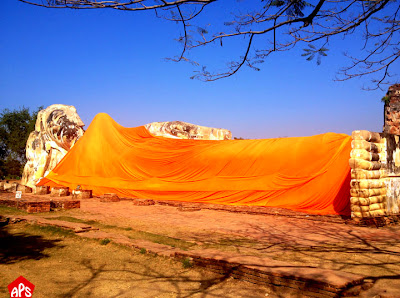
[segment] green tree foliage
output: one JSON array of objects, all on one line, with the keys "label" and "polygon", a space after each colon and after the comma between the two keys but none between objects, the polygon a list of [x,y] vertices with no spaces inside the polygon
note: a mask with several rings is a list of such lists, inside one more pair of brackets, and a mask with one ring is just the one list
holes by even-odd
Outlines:
[{"label": "green tree foliage", "polygon": [[0,178],[16,178],[22,176],[23,167],[26,162],[25,149],[26,143],[30,133],[34,130],[38,112],[44,107],[40,107],[35,111],[31,113],[28,108],[22,107],[22,108],[13,110],[3,109],[0,115]]},{"label": "green tree foliage", "polygon": [[327,52],[328,50],[329,49],[322,47],[318,49],[313,45],[312,44],[308,44],[308,48],[303,49],[304,53],[301,55],[308,57],[306,60],[311,61],[317,54],[317,65],[320,65],[321,63],[321,57],[323,56],[327,56],[326,50]]}]

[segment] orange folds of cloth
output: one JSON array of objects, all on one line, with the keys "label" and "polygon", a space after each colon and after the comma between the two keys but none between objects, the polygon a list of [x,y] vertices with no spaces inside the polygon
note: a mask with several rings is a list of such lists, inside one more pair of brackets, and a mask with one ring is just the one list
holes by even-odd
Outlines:
[{"label": "orange folds of cloth", "polygon": [[129,128],[124,127],[115,122],[109,115],[101,113],[96,116],[83,136],[61,161],[38,185],[65,186],[74,189],[79,185],[84,189],[91,189],[94,195],[101,195],[105,193],[116,193],[120,196],[146,198],[157,200],[169,200],[234,205],[278,207],[315,214],[350,214],[350,169],[348,164],[351,148],[351,137],[344,134],[328,133],[307,137],[247,140],[200,140],[164,138],[151,135],[144,126]]}]

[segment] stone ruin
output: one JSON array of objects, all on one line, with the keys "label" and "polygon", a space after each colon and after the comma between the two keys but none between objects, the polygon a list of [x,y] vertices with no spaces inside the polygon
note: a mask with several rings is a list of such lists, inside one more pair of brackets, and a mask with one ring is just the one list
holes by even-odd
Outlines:
[{"label": "stone ruin", "polygon": [[385,102],[384,111],[384,123],[383,132],[389,134],[400,135],[400,84],[397,84],[390,87],[389,88],[387,93],[383,100]]},{"label": "stone ruin", "polygon": [[363,131],[353,131],[352,136],[352,149],[349,162],[351,169],[351,214],[352,218],[371,218],[391,216],[396,216],[400,215],[400,83],[390,87],[384,99],[385,104],[384,109],[384,124],[382,133]]}]

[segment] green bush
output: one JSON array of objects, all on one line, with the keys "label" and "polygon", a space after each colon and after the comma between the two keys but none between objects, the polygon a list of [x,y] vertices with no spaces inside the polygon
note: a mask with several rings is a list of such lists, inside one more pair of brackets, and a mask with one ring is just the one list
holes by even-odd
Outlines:
[{"label": "green bush", "polygon": [[26,162],[25,149],[27,140],[30,134],[35,128],[36,119],[38,112],[44,107],[40,107],[35,111],[31,113],[28,108],[23,107],[18,110],[3,109],[0,113],[0,179],[16,179],[22,176],[23,168]]},{"label": "green bush", "polygon": [[103,239],[100,241],[101,246],[102,245],[106,245],[111,242],[111,240],[107,238]]},{"label": "green bush", "polygon": [[193,267],[193,264],[191,259],[190,258],[186,258],[182,260],[182,264],[184,268],[189,268]]}]

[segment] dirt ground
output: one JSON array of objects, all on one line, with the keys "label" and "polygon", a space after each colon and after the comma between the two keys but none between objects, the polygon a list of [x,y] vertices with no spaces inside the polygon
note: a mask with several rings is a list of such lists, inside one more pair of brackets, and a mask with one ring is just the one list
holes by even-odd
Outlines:
[{"label": "dirt ground", "polygon": [[[312,216],[301,219],[277,215],[254,215],[202,209],[198,211],[184,212],[175,207],[158,205],[146,206],[135,206],[129,201],[103,203],[96,199],[81,200],[81,209],[44,213],[37,215],[50,219],[87,223],[104,231],[119,233],[134,239],[142,239],[187,250],[209,248],[249,255],[263,256],[297,265],[307,265],[327,269],[339,270],[362,275],[374,282],[374,286],[362,294],[363,297],[400,297],[400,226],[380,228],[371,228],[314,220]],[[125,296],[131,289],[140,296],[180,297],[198,295],[245,297],[265,295],[287,297],[284,293],[238,281],[229,279],[215,283],[204,292],[201,280],[221,278],[196,268],[184,269],[179,262],[130,252],[121,253],[116,251],[123,248],[110,245],[102,246],[95,242],[68,237],[60,239],[56,235],[52,241],[60,241],[52,248],[45,248],[51,257],[46,259],[47,264],[40,265],[41,260],[25,260],[10,264],[0,265],[1,274],[6,274],[9,281],[14,271],[32,276],[32,282],[44,275],[33,272],[49,272],[53,286],[65,288],[64,292],[57,292],[62,296],[89,296],[95,294],[101,297]],[[24,234],[27,227],[12,225],[10,229],[16,229],[16,233]],[[1,213],[14,212],[6,208],[1,208]],[[78,281],[80,273],[86,282]],[[48,286],[44,293],[52,293]],[[90,258],[94,253],[99,259]],[[44,280],[38,280],[38,284],[44,284]],[[62,251],[64,257],[56,255]],[[97,273],[101,278],[93,277]]]},{"label": "dirt ground", "polygon": [[198,268],[186,268],[179,262],[169,259],[145,254],[112,244],[103,245],[97,241],[82,239],[67,232],[57,229],[20,223],[0,229],[1,240],[0,247],[0,297],[9,297],[7,285],[19,276],[22,275],[35,285],[34,297],[186,297],[265,297],[269,289],[221,276]]}]

